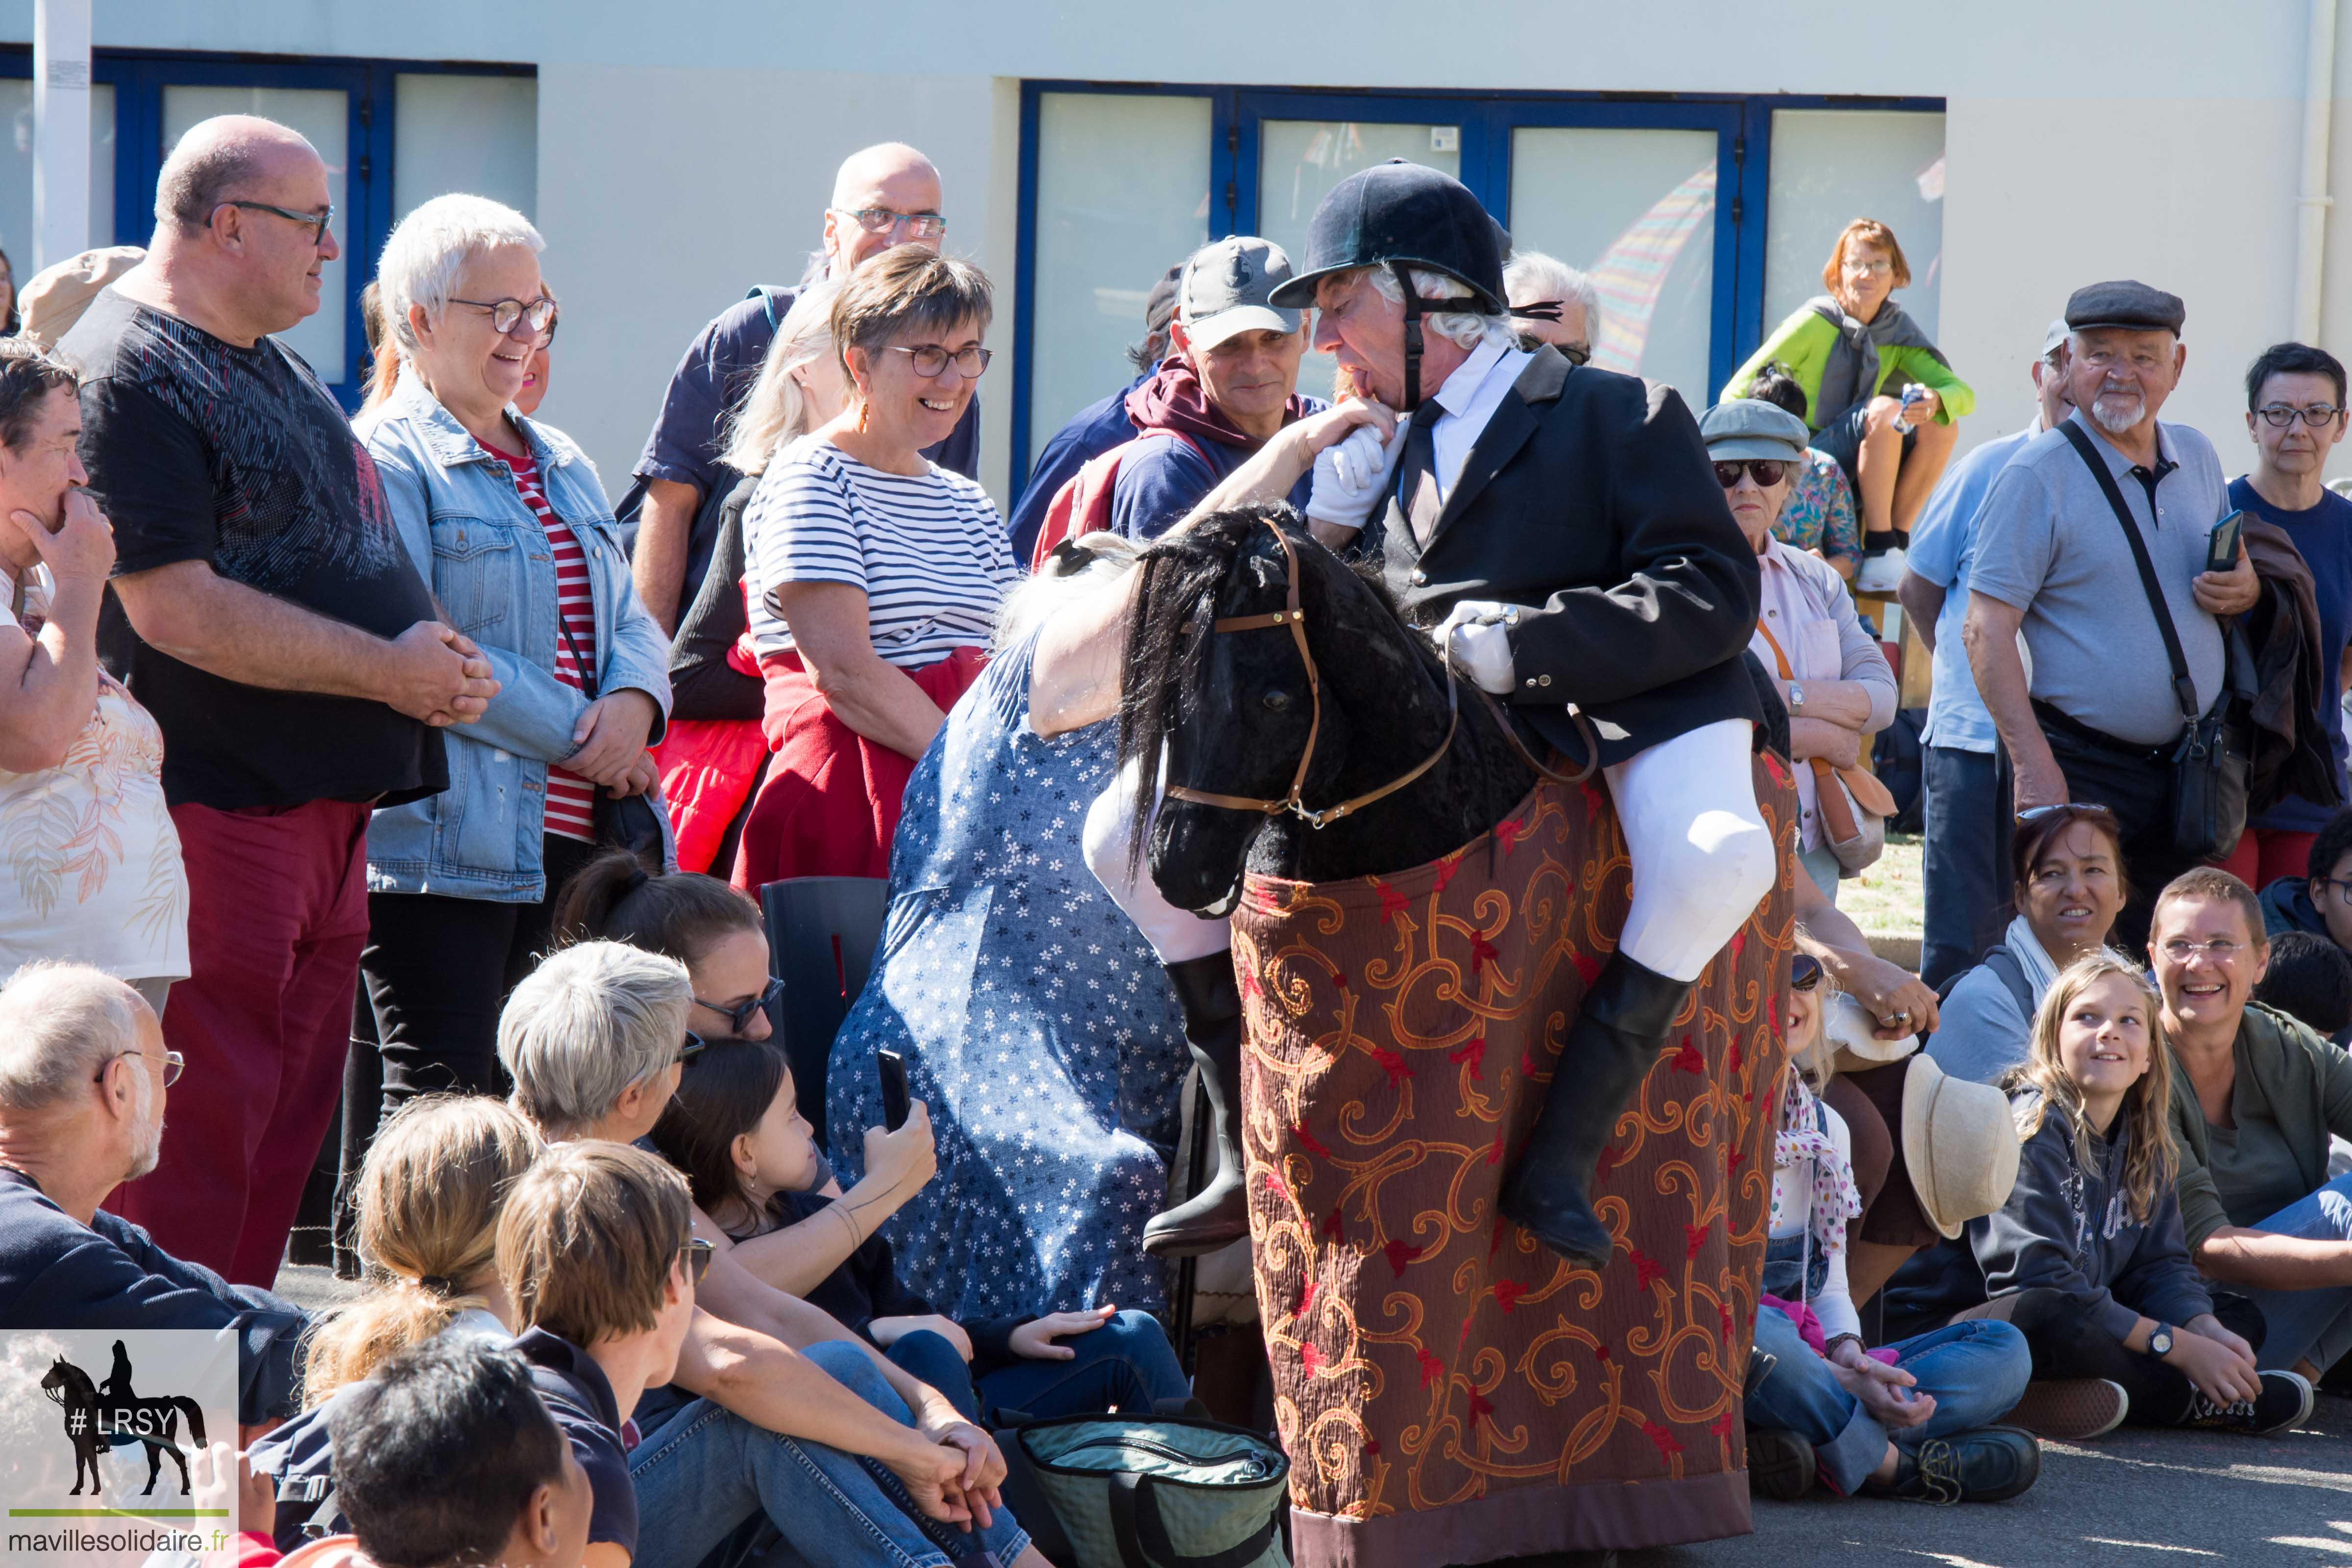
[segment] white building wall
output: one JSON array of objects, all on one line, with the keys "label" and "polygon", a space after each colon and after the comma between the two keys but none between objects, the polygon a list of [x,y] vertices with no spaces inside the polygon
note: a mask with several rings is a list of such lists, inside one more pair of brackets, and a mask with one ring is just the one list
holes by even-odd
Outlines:
[{"label": "white building wall", "polygon": [[[2189,375],[2168,412],[2208,429],[2234,468],[2243,451],[2239,375],[2247,358],[2288,330],[2306,0],[1984,0],[1963,9],[1748,0],[1624,6],[1608,0],[1465,0],[1436,9],[1402,0],[1309,8],[1218,0],[1151,9],[1104,0],[898,0],[829,7],[747,0],[658,6],[637,0],[510,0],[492,12],[459,0],[99,0],[95,43],[109,47],[529,61],[540,68],[539,216],[567,312],[549,412],[581,437],[618,494],[680,349],[701,323],[753,282],[790,279],[814,240],[835,163],[854,147],[896,136],[925,148],[946,176],[951,246],[986,266],[1001,287],[995,343],[1010,346],[1016,230],[1018,83],[1023,78],[1392,88],[1917,95],[1948,100],[1943,346],[1982,399],[1964,440],[2000,434],[2031,416],[2022,367],[2071,288],[2103,276],[2135,275],[2188,300]],[[2352,226],[2340,203],[2330,216],[2325,340],[2352,349]],[[1003,358],[984,384],[990,489],[1005,490],[1012,379]],[[2337,104],[2334,188],[2352,200],[2352,104]],[[31,0],[0,0],[0,38],[30,40]],[[2352,99],[2352,29],[2346,29],[2336,94]]]}]

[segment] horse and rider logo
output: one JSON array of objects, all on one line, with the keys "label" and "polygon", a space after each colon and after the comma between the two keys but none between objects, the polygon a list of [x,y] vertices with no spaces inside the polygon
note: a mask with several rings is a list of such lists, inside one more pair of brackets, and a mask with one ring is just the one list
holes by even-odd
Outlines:
[{"label": "horse and rider logo", "polygon": [[[163,1458],[168,1454],[180,1469],[182,1496],[191,1492],[187,1451],[203,1447],[206,1441],[202,1410],[195,1400],[180,1394],[142,1398],[133,1390],[131,1363],[123,1341],[114,1342],[111,1369],[103,1385],[94,1386],[89,1374],[62,1357],[56,1358],[40,1384],[45,1395],[63,1409],[65,1430],[77,1456],[73,1496],[83,1492],[83,1470],[87,1469],[91,1496],[103,1491],[98,1457],[108,1449],[145,1444],[149,1481],[141,1496],[153,1493]],[[189,1443],[184,1447],[177,1436],[182,1415],[188,1423]]]}]

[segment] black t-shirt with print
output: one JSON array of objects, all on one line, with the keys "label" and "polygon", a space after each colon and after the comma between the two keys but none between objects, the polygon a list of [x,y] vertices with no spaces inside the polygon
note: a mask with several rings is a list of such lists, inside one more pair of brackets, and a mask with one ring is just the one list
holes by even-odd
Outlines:
[{"label": "black t-shirt with print", "polygon": [[[269,338],[244,350],[110,289],[101,293],[59,346],[83,371],[81,457],[117,539],[117,575],[201,559],[221,576],[388,639],[437,613],[397,533],[374,466],[332,395],[301,360]],[[99,633],[101,659],[156,718],[166,739],[163,779],[168,802],[226,809],[297,805],[318,798],[398,804],[441,791],[448,781],[442,739],[436,731],[373,700],[255,688],[207,673],[161,652],[139,637],[110,594]]]}]

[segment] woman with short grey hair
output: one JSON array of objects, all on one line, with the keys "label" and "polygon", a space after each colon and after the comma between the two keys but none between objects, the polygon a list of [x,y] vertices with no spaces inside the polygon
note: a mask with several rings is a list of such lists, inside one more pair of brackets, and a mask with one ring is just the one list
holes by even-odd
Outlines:
[{"label": "woman with short grey hair", "polygon": [[1516,252],[1505,269],[1506,290],[1515,325],[1529,347],[1539,342],[1556,347],[1575,365],[1589,363],[1601,331],[1601,313],[1597,289],[1590,275],[1542,252]]},{"label": "woman with short grey hair", "polygon": [[[519,211],[482,197],[453,194],[423,204],[396,226],[378,264],[383,349],[402,362],[389,394],[354,424],[382,477],[395,529],[450,621],[480,647],[501,686],[478,723],[446,731],[450,785],[440,795],[376,811],[368,830],[370,939],[361,962],[368,994],[360,1033],[373,1032],[382,1056],[384,1117],[421,1092],[494,1092],[499,1005],[550,943],[552,904],[564,881],[608,842],[628,841],[656,872],[669,842],[647,744],[659,736],[670,701],[667,637],[636,598],[625,552],[596,472],[571,439],[518,411],[534,354],[553,339],[559,310],[541,273],[541,236]],[[354,1173],[363,1148],[364,1118],[350,1118],[343,1169]]]},{"label": "woman with short grey hair", "polygon": [[591,1137],[628,1143],[649,1133],[677,1088],[679,1072],[704,1043],[687,1027],[695,997],[686,967],[675,960],[622,942],[591,940],[557,952],[516,987],[498,1023],[498,1059],[513,1080],[512,1104],[551,1141]]}]

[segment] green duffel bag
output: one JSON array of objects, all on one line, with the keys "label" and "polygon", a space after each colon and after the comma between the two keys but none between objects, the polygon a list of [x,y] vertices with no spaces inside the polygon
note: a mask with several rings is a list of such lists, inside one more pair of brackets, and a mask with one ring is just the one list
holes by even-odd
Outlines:
[{"label": "green duffel bag", "polygon": [[1071,1547],[1068,1568],[1288,1568],[1277,1517],[1286,1502],[1288,1459],[1279,1447],[1257,1433],[1204,1419],[1113,1415],[1055,1418],[1026,1424],[1010,1432]]}]

